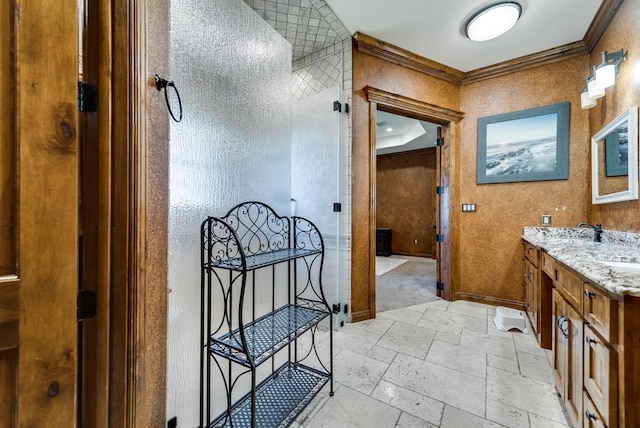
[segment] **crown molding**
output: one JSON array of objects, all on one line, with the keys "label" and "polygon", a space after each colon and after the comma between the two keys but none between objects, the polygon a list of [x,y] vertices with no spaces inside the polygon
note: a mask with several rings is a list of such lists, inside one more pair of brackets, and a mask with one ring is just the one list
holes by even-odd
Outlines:
[{"label": "crown molding", "polygon": [[456,69],[418,55],[399,47],[357,31],[354,35],[354,46],[358,51],[386,61],[392,63],[432,76],[460,85],[465,77],[465,73]]},{"label": "crown molding", "polygon": [[620,7],[624,0],[604,0],[601,5],[583,39],[585,45],[589,52],[593,51],[597,43],[607,28]]},{"label": "crown molding", "polygon": [[591,53],[600,38],[617,12],[624,0],[604,0],[597,12],[590,26],[582,40],[481,68],[467,72],[464,72],[418,55],[399,47],[360,32],[354,34],[354,46],[358,51],[397,65],[401,66],[460,85],[472,83],[548,64]]}]

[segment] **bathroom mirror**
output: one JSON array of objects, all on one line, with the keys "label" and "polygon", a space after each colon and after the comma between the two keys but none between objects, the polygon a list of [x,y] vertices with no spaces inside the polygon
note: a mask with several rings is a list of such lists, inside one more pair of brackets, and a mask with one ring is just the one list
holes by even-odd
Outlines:
[{"label": "bathroom mirror", "polygon": [[638,199],[638,106],[627,109],[591,138],[592,149],[592,204],[601,204]]}]

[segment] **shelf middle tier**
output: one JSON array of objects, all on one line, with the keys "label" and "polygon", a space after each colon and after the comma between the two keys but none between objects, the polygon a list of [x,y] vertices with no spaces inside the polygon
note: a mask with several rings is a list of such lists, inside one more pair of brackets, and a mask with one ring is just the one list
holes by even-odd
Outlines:
[{"label": "shelf middle tier", "polygon": [[320,254],[322,251],[318,249],[290,248],[286,248],[267,252],[263,252],[256,254],[246,256],[246,266],[243,266],[242,257],[228,258],[223,258],[217,259],[214,254],[210,262],[204,268],[217,268],[233,270],[242,270],[243,268],[248,271],[267,266],[316,254]]},{"label": "shelf middle tier", "polygon": [[232,360],[246,367],[251,367],[251,361],[257,366],[269,358],[293,340],[330,315],[328,311],[316,308],[304,307],[288,304],[245,325],[244,331],[247,347],[246,352],[242,345],[240,329],[236,329],[222,336],[211,338],[210,352]]}]

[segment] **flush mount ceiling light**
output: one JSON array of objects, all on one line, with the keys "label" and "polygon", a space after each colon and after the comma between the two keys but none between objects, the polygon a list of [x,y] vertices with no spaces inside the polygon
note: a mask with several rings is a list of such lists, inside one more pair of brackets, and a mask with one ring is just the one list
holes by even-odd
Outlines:
[{"label": "flush mount ceiling light", "polygon": [[473,41],[486,41],[496,38],[505,33],[513,27],[521,16],[522,8],[518,3],[512,2],[503,2],[483,9],[473,15],[467,23],[465,29],[466,36]]}]

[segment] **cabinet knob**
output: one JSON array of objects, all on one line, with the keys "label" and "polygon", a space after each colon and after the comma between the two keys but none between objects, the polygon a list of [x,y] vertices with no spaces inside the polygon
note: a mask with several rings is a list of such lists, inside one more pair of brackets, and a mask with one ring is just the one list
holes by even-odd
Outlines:
[{"label": "cabinet knob", "polygon": [[590,290],[586,290],[585,289],[584,294],[587,298],[591,298],[596,296],[596,293],[594,292],[588,291]]},{"label": "cabinet knob", "polygon": [[593,413],[588,410],[584,412],[587,419],[590,419],[597,420],[597,416]]},{"label": "cabinet knob", "polygon": [[593,343],[597,343],[597,340],[589,336],[587,336],[586,335],[585,340],[587,344]]}]

